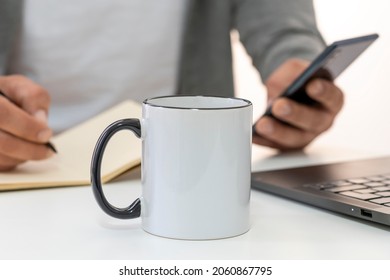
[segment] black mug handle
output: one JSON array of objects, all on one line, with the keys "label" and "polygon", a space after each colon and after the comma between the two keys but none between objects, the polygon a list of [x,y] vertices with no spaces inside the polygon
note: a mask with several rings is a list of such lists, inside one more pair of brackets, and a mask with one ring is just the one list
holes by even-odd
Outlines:
[{"label": "black mug handle", "polygon": [[121,119],[108,126],[102,133],[98,140],[93,153],[91,164],[91,182],[95,198],[102,210],[110,216],[121,219],[131,219],[139,217],[141,213],[141,205],[139,197],[131,205],[125,208],[118,208],[109,203],[104,194],[101,181],[101,165],[104,152],[109,141],[113,135],[121,130],[126,129],[132,131],[139,139],[141,136],[141,125],[139,119]]}]

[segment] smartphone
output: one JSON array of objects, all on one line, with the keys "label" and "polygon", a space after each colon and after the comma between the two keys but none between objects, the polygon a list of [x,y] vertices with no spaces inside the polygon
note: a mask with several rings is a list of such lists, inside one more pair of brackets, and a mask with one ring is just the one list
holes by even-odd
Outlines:
[{"label": "smartphone", "polygon": [[[350,64],[374,42],[379,36],[378,34],[371,34],[369,35],[337,41],[328,46],[288,88],[281,94],[281,97],[286,97],[300,103],[309,105],[316,104],[316,101],[310,98],[307,94],[305,89],[307,84],[313,79],[320,78],[332,81],[336,79]],[[271,110],[272,103],[267,109],[264,115],[271,116],[273,117]]]}]

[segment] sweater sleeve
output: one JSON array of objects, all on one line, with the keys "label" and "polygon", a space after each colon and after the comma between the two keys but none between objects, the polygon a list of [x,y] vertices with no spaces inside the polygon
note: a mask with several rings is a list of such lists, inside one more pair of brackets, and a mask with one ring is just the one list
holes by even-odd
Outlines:
[{"label": "sweater sleeve", "polygon": [[22,8],[23,2],[20,0],[0,0],[0,75],[5,74],[8,60],[10,53],[11,55],[13,45],[17,37],[20,24],[21,20],[22,12]]},{"label": "sweater sleeve", "polygon": [[263,81],[266,81],[271,73],[288,58],[299,58],[311,61],[325,48],[325,43],[320,33],[317,28],[314,8],[311,0],[236,0],[233,6],[233,28],[237,29],[240,35],[240,39],[248,53],[251,57],[254,65],[259,71]]}]

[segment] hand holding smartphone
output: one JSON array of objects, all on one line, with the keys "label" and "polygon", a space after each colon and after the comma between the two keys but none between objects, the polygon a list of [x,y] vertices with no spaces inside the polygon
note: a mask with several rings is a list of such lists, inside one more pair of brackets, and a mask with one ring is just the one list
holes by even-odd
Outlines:
[{"label": "hand holding smartphone", "polygon": [[[305,89],[308,83],[315,78],[319,78],[333,81],[362,53],[379,37],[378,34],[371,34],[369,35],[343,40],[335,42],[328,46],[288,88],[282,93],[280,97],[285,97],[304,104],[311,105],[316,104],[316,101],[310,98],[307,94]],[[264,115],[274,117],[271,110],[272,103],[267,109]]]}]

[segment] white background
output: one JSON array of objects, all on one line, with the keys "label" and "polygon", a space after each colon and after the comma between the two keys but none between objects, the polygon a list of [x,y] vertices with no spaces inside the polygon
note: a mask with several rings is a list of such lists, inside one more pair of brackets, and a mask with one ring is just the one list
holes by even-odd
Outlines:
[{"label": "white background", "polygon": [[[390,154],[390,95],[390,72],[387,68],[390,64],[390,1],[384,0],[344,0],[340,1],[334,0],[316,0],[315,6],[319,28],[328,44],[334,41],[374,33],[378,33],[381,37],[347,69],[335,82],[345,92],[345,105],[332,128],[316,140],[314,145],[328,146],[337,144],[340,149],[350,149],[373,152],[380,154]],[[254,118],[261,115],[265,107],[265,93],[258,74],[253,68],[250,61],[239,42],[235,39],[233,44],[235,69],[236,89],[239,96],[250,99],[254,105]]]}]

